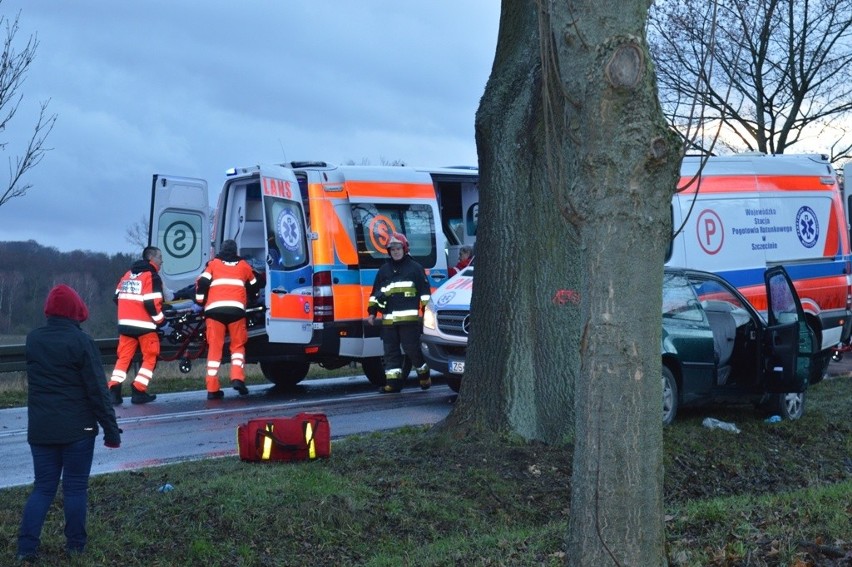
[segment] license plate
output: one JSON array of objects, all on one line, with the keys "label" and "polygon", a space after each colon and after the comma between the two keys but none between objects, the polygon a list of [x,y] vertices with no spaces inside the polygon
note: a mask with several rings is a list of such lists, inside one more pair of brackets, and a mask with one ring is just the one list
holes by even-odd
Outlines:
[{"label": "license plate", "polygon": [[464,374],[465,361],[453,361],[452,359],[449,363],[449,372],[455,374]]}]

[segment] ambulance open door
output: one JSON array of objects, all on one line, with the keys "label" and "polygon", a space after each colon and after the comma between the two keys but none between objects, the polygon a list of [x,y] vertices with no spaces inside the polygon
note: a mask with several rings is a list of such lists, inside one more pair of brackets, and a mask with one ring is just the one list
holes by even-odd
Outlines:
[{"label": "ambulance open door", "polygon": [[306,218],[298,182],[292,170],[281,167],[260,167],[260,179],[266,235],[268,276],[265,289],[266,329],[270,343],[308,344],[313,333],[313,274],[309,256],[309,242],[307,237]]},{"label": "ambulance open door", "polygon": [[151,213],[149,224],[148,242],[161,249],[163,256],[163,265],[160,271],[160,276],[165,287],[174,292],[194,284],[197,277],[201,272],[209,259],[210,249],[210,216],[207,184],[205,180],[154,174],[152,186]]}]

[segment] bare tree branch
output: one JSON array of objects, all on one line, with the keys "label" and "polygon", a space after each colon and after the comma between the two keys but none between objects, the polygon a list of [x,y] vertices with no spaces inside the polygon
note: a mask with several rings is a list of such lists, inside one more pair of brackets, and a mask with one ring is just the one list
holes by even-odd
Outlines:
[{"label": "bare tree branch", "polygon": [[[710,124],[722,123],[720,146],[773,153],[784,153],[789,147],[820,135],[834,137],[824,143],[831,148],[833,159],[841,159],[852,145],[852,132],[835,126],[852,117],[852,84],[848,79],[848,69],[852,61],[852,0],[718,0],[709,3],[697,0],[658,0],[651,11],[649,35],[657,68],[661,102],[670,123],[681,131],[687,126],[699,131]],[[705,109],[698,119],[685,109],[692,99]],[[833,132],[825,127],[834,124]]]},{"label": "bare tree branch", "polygon": [[[19,29],[19,14],[13,21],[0,15],[0,25],[5,24],[6,34],[0,61],[0,132],[4,132],[8,124],[15,117],[23,96],[18,93],[26,77],[26,73],[34,58],[38,44],[37,36],[31,36],[22,50],[17,51],[14,46],[15,37]],[[23,176],[30,170],[38,165],[51,148],[45,147],[45,141],[55,125],[57,115],[46,112],[50,100],[40,103],[39,117],[36,123],[24,153],[20,156],[10,157],[8,162],[9,174],[8,183],[5,189],[0,189],[0,207],[12,198],[24,196],[33,185],[22,182]],[[9,142],[0,139],[0,150],[7,150]]]}]

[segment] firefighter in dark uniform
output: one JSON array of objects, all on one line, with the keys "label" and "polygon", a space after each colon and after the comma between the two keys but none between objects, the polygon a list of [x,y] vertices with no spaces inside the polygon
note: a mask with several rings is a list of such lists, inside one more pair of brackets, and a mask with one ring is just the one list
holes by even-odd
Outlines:
[{"label": "firefighter in dark uniform", "polygon": [[402,374],[404,354],[408,356],[416,370],[421,388],[425,390],[431,387],[430,372],[420,349],[420,338],[422,331],[422,309],[430,299],[430,288],[424,269],[409,254],[409,245],[405,236],[399,233],[393,233],[388,242],[387,248],[390,258],[378,270],[368,303],[368,323],[374,324],[377,312],[382,314],[382,331],[386,384],[380,391],[384,393],[392,393],[401,391],[405,378]]}]

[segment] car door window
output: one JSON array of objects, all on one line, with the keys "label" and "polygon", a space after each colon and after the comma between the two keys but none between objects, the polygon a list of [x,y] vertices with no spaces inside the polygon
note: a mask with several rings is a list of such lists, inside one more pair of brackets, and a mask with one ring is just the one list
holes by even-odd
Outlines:
[{"label": "car door window", "polygon": [[713,311],[730,312],[734,318],[738,328],[749,321],[751,317],[747,308],[743,304],[739,297],[735,295],[729,289],[719,282],[712,280],[691,279],[691,284],[694,291],[700,302],[703,309]]},{"label": "car door window", "polygon": [[699,323],[704,321],[704,316],[696,297],[686,278],[678,274],[666,274],[664,278],[662,314],[664,319],[674,319]]},{"label": "car door window", "polygon": [[799,317],[798,312],[798,307],[787,284],[786,280],[782,274],[778,274],[770,277],[769,287],[771,295],[770,307],[772,318],[769,320],[781,324],[788,323],[797,321]]}]

